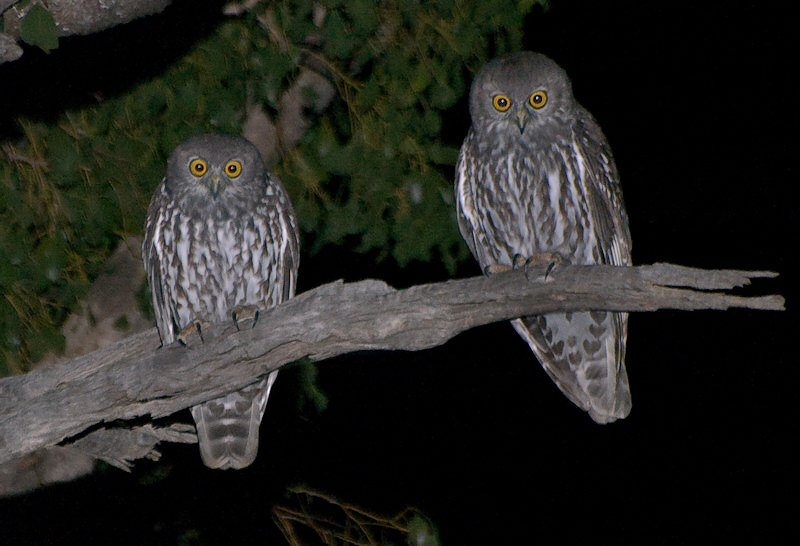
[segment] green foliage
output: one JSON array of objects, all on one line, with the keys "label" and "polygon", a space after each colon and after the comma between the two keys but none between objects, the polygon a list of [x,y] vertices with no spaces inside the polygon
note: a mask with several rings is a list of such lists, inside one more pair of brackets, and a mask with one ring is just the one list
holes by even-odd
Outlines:
[{"label": "green foliage", "polygon": [[54,19],[51,13],[39,3],[30,9],[22,20],[20,30],[20,37],[27,43],[38,47],[47,53],[51,50],[58,48],[58,30]]},{"label": "green foliage", "polygon": [[443,119],[468,90],[471,73],[493,55],[521,48],[523,18],[533,3],[477,2],[466,0],[374,2],[370,0],[325,1],[324,18],[313,0],[284,0],[257,5],[252,13],[228,21],[158,78],[143,82],[124,95],[78,110],[65,112],[55,124],[19,119],[24,141],[0,143],[0,305],[0,372],[18,372],[46,351],[61,344],[58,328],[121,235],[141,233],[148,200],[164,173],[167,155],[184,137],[201,132],[241,132],[247,95],[273,113],[303,62],[315,67],[335,83],[338,96],[274,170],[285,183],[298,213],[306,252],[356,236],[362,250],[379,249],[402,265],[412,260],[442,260],[451,268],[469,256],[455,222],[452,179],[461,136],[442,135]]},{"label": "green foliage", "polygon": [[[303,230],[314,233],[312,251],[326,244],[341,242],[347,236],[359,236],[362,250],[379,249],[402,265],[414,260],[442,259],[451,269],[468,255],[458,233],[454,212],[452,171],[462,136],[449,141],[441,134],[443,114],[467,92],[471,70],[484,64],[492,47],[497,54],[520,48],[525,10],[499,2],[478,3],[463,1],[424,2],[410,1],[374,3],[368,0],[331,1],[322,27],[314,25],[312,0],[297,0],[278,4],[271,13],[286,36],[290,56],[301,59],[304,54],[321,59],[337,85],[341,101],[328,110],[295,150],[276,169],[291,191],[301,217]],[[304,42],[308,36],[322,36],[321,47],[312,51]]]},{"label": "green foliage", "polygon": [[166,158],[171,150],[190,134],[218,131],[233,133],[240,131],[244,113],[236,107],[245,101],[245,84],[241,77],[241,56],[229,59],[225,71],[205,60],[218,50],[231,50],[231,41],[241,39],[235,26],[242,23],[232,21],[157,80],[142,83],[125,95],[79,111],[65,112],[55,125],[19,119],[26,138],[20,143],[0,142],[0,262],[0,375],[21,372],[52,348],[58,350],[64,345],[58,328],[85,291],[121,235],[142,234],[144,214],[154,189],[164,174]]}]

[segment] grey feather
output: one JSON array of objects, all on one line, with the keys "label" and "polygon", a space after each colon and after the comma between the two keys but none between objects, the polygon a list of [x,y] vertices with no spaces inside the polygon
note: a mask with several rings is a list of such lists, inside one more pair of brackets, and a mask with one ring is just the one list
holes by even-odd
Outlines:
[{"label": "grey feather", "polygon": [[[294,296],[299,262],[299,238],[296,219],[289,198],[279,181],[266,170],[256,149],[244,139],[221,135],[204,135],[189,139],[177,147],[170,156],[166,176],[154,194],[148,210],[143,247],[143,259],[151,289],[158,330],[163,344],[171,344],[186,326],[197,320],[216,322],[231,320],[235,307],[251,306],[266,310]],[[252,463],[257,453],[259,427],[270,391],[278,373],[274,372],[245,389],[192,408],[204,463],[211,468],[243,468]],[[194,160],[203,160],[206,166],[201,177],[189,172]],[[230,176],[226,170],[231,161],[238,161],[242,169],[238,176]]]},{"label": "grey feather", "polygon": [[[609,145],[594,118],[575,101],[567,74],[550,59],[538,53],[522,52],[495,59],[477,73],[469,95],[472,124],[457,160],[455,191],[460,232],[483,269],[495,265],[512,266],[516,255],[528,258],[541,254],[558,254],[568,263],[628,266],[631,262],[631,239],[617,171]],[[628,416],[631,406],[627,374],[624,364],[628,314],[601,311],[524,317],[511,322],[561,391],[600,424]],[[543,107],[534,109],[532,96],[541,92],[547,97]],[[499,96],[505,99],[503,112],[493,104]]]}]

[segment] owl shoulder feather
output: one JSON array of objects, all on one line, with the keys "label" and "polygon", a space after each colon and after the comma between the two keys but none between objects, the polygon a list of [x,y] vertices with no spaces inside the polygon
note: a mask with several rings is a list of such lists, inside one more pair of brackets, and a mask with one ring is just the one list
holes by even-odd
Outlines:
[{"label": "owl shoulder feather", "polygon": [[630,265],[631,240],[628,219],[621,190],[619,173],[608,140],[594,117],[579,104],[575,125],[575,140],[587,168],[587,182],[592,188],[593,206],[596,216],[595,221],[602,233],[600,239],[606,243],[606,248],[603,249],[606,263],[617,265]]}]

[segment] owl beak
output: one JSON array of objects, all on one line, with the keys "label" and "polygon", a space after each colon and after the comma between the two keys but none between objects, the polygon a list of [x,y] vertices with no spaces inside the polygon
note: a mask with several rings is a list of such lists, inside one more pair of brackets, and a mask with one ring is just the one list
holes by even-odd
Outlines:
[{"label": "owl beak", "polygon": [[215,172],[210,177],[210,190],[212,195],[215,200],[219,195],[222,183],[222,178],[220,174]]},{"label": "owl beak", "polygon": [[517,124],[519,128],[521,134],[524,133],[525,126],[526,126],[530,118],[529,114],[525,108],[518,108],[516,111]]}]

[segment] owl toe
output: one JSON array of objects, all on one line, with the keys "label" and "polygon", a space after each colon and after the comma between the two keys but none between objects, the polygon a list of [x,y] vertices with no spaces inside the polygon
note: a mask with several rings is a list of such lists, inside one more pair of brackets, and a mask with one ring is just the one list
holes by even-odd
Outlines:
[{"label": "owl toe", "polygon": [[491,276],[491,275],[510,271],[512,268],[508,266],[504,265],[496,264],[485,266],[484,271],[485,276]]},{"label": "owl toe", "polygon": [[210,323],[200,320],[193,320],[179,333],[176,339],[184,346],[191,347],[204,342],[203,329],[209,327]]},{"label": "owl toe", "polygon": [[236,306],[231,313],[232,319],[238,331],[246,328],[253,328],[256,324],[258,320],[260,311],[258,307],[254,305],[246,305],[244,306]]}]

